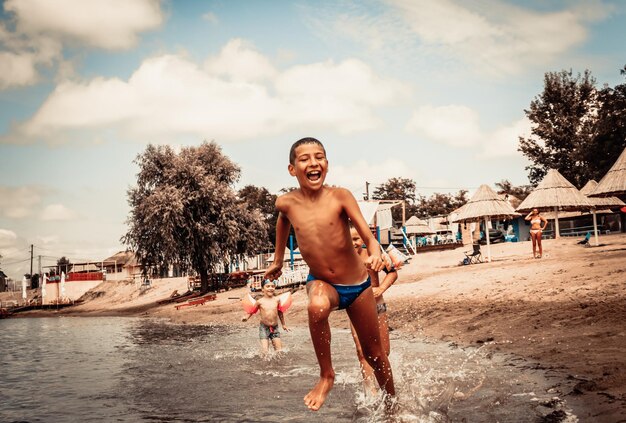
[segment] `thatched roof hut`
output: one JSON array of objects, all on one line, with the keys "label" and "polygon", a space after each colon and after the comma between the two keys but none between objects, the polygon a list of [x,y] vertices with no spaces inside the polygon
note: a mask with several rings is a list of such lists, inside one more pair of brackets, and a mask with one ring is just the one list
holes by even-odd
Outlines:
[{"label": "thatched roof hut", "polygon": [[520,212],[528,212],[535,208],[544,210],[555,209],[559,211],[567,211],[588,210],[594,207],[585,195],[581,194],[581,192],[555,169],[550,169],[544,178],[538,185],[518,207],[516,210]]},{"label": "thatched roof hut", "polygon": [[433,234],[436,232],[429,227],[426,221],[420,219],[415,216],[413,216],[407,220],[405,226],[407,236],[411,234],[420,235],[429,234]]},{"label": "thatched roof hut", "polygon": [[626,194],[626,147],[622,152],[617,160],[604,177],[600,181],[594,191],[590,196],[597,196],[601,197]]},{"label": "thatched roof hut", "polygon": [[[610,214],[614,212],[610,208],[621,207],[626,204],[617,197],[590,197],[590,195],[595,189],[598,184],[595,180],[591,180],[579,191],[586,196],[590,202],[594,205],[596,214]],[[580,211],[561,212],[557,214],[559,218],[571,218],[590,214],[592,210],[584,210]],[[549,220],[554,220],[556,216],[556,212],[547,212],[542,214],[543,217]]]},{"label": "thatched roof hut", "polygon": [[513,209],[509,202],[499,195],[487,185],[482,184],[469,201],[464,205],[455,211],[457,215],[454,222],[462,222],[477,221],[484,217],[499,218],[508,218],[521,215]]},{"label": "thatched roof hut", "polygon": [[490,263],[491,259],[489,231],[487,227],[487,222],[489,218],[509,218],[520,215],[513,208],[508,201],[501,197],[492,189],[488,185],[482,184],[469,201],[464,205],[455,211],[459,214],[454,218],[454,222],[463,222],[476,221],[485,218],[485,229],[487,244],[487,258]]},{"label": "thatched roof hut", "polygon": [[618,198],[613,196],[601,197],[593,197],[592,194],[596,191],[598,184],[595,180],[591,180],[579,191],[583,194],[588,197],[589,201],[595,206],[596,210],[603,208],[607,208],[622,207],[626,205],[623,201]]}]

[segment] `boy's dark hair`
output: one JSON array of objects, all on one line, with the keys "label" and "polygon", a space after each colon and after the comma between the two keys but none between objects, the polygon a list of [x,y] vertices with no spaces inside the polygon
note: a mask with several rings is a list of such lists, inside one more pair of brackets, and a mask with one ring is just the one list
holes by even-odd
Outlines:
[{"label": "boy's dark hair", "polygon": [[296,154],[295,150],[300,146],[306,144],[316,144],[323,148],[325,155],[326,153],[325,149],[322,143],[318,140],[314,138],[310,137],[305,137],[295,142],[291,147],[289,155],[289,162],[293,165],[295,161],[296,155]]}]

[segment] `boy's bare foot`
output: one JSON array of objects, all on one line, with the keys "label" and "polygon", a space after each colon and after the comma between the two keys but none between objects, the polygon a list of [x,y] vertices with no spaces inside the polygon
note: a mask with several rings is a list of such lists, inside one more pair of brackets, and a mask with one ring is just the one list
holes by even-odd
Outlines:
[{"label": "boy's bare foot", "polygon": [[320,379],[316,385],[304,398],[305,405],[311,410],[316,411],[320,409],[323,404],[328,394],[332,388],[334,384],[334,377],[320,377]]}]

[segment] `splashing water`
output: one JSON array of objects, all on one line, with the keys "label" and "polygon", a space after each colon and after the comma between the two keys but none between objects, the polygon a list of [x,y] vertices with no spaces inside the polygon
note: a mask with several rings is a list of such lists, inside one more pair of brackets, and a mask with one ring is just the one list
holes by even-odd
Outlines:
[{"label": "splashing water", "polygon": [[336,376],[334,387],[320,411],[311,413],[304,405],[303,398],[317,381],[319,371],[308,330],[300,327],[281,335],[285,350],[263,357],[260,352],[257,326],[243,327],[178,325],[140,319],[116,318],[58,318],[54,319],[11,319],[3,321],[0,343],[8,353],[2,358],[0,372],[6,374],[0,394],[0,416],[7,420],[76,421],[230,421],[345,422],[434,422],[465,421],[478,422],[536,420],[547,412],[539,405],[550,402],[564,412],[566,422],[577,421],[561,400],[548,393],[549,382],[536,370],[522,370],[506,357],[490,354],[480,348],[460,348],[444,343],[429,342],[392,332],[390,359],[397,393],[390,413],[387,399],[380,393],[373,394],[364,389],[350,330],[333,330],[331,347]]}]

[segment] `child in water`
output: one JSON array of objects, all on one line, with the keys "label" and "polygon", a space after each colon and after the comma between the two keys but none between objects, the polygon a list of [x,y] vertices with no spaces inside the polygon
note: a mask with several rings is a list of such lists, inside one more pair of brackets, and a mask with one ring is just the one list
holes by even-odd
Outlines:
[{"label": "child in water", "polygon": [[[388,357],[390,353],[390,347],[389,330],[387,318],[387,306],[382,295],[398,279],[398,272],[387,257],[383,271],[385,275],[381,283],[379,277],[379,273],[372,270],[368,270],[372,285],[372,290],[376,301],[376,305],[381,338],[384,351]],[[353,327],[351,325],[352,333],[354,339],[365,387],[367,392],[375,392],[374,371],[365,358],[359,340]],[[351,228],[350,232],[353,245],[358,254],[364,262],[367,260],[368,255],[360,236],[355,228]]]},{"label": "child in water", "polygon": [[[283,312],[279,310],[279,300],[275,293],[275,286],[274,282],[266,279],[262,283],[262,288],[263,296],[256,301],[260,315],[259,336],[262,354],[265,356],[269,353],[269,343],[271,340],[274,350],[278,352],[282,350],[282,344],[278,327],[279,320],[284,331],[289,331],[286,325]],[[242,321],[247,321],[254,312],[243,317]]]},{"label": "child in water", "polygon": [[[305,405],[311,410],[319,410],[334,384],[335,375],[331,358],[331,332],[328,319],[331,311],[339,309],[346,310],[362,348],[365,359],[372,368],[379,385],[388,395],[387,400],[396,395],[391,367],[381,341],[376,304],[367,269],[377,272],[383,268],[379,243],[374,239],[353,195],[344,188],[325,186],[324,182],[328,171],[326,152],[321,142],[313,138],[304,138],[291,145],[288,172],[298,180],[299,188],[278,197],[276,207],[279,212],[276,230],[276,248],[274,261],[266,271],[265,278],[276,279],[281,275],[285,249],[290,228],[293,226],[302,257],[311,269],[307,281],[309,330],[320,369],[319,381],[304,398]],[[350,220],[367,247],[368,256],[364,263],[353,247],[348,224]]]}]

